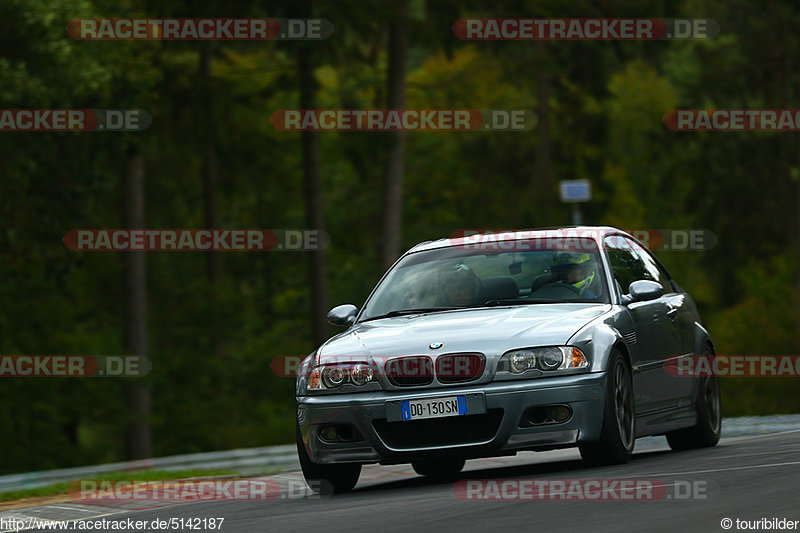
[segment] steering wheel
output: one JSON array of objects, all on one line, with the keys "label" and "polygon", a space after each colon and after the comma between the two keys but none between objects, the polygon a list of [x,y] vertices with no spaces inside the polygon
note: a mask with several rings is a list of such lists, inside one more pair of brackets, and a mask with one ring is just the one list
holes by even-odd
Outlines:
[{"label": "steering wheel", "polygon": [[580,290],[570,284],[561,282],[555,282],[543,286],[539,288],[529,296],[537,298],[566,299],[573,299],[575,296],[582,297]]}]

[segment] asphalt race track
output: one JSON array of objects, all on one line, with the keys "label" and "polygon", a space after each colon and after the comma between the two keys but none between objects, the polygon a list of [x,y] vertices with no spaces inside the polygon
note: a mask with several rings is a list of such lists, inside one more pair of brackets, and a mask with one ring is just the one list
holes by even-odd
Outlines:
[{"label": "asphalt race track", "polygon": [[527,499],[479,501],[458,499],[452,482],[432,483],[415,475],[409,466],[365,467],[358,485],[351,494],[322,499],[306,491],[298,492],[302,478],[299,471],[270,476],[285,490],[273,501],[228,501],[183,503],[137,511],[117,507],[58,504],[1,513],[0,518],[68,520],[73,519],[140,520],[224,517],[222,532],[357,531],[609,531],[722,531],[721,522],[725,517],[733,520],[732,532],[737,530],[736,520],[781,519],[800,520],[800,430],[765,435],[725,438],[715,448],[672,453],[663,445],[637,451],[628,465],[594,468],[584,468],[576,449],[541,453],[527,452],[514,457],[468,461],[461,480],[509,479],[518,482],[526,480],[646,479],[662,481],[665,491],[658,500],[547,501]]}]

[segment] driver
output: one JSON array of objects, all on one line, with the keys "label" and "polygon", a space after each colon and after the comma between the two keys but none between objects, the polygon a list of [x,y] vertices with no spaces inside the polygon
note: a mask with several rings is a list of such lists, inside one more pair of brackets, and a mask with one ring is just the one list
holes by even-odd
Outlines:
[{"label": "driver", "polygon": [[554,255],[551,265],[551,272],[556,282],[562,282],[572,285],[579,293],[583,298],[597,298],[591,287],[595,279],[595,265],[589,253],[561,252]]},{"label": "driver", "polygon": [[403,287],[405,290],[405,296],[404,307],[409,309],[426,307],[426,300],[430,300],[426,296],[429,292],[429,288],[431,284],[431,276],[429,271],[421,271],[408,276],[403,282]]},{"label": "driver", "polygon": [[480,280],[469,267],[463,264],[458,264],[443,268],[439,273],[439,285],[441,288],[444,305],[449,305],[462,307],[476,304],[480,293]]}]

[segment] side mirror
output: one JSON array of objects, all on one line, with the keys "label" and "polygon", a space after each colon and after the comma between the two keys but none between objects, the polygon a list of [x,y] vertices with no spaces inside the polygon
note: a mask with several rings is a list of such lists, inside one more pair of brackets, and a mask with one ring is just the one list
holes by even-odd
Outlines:
[{"label": "side mirror", "polygon": [[349,326],[354,323],[358,312],[358,310],[353,304],[343,304],[345,305],[340,305],[330,310],[327,315],[327,321],[333,325],[338,326]]},{"label": "side mirror", "polygon": [[664,289],[662,285],[654,281],[648,280],[638,280],[631,283],[629,287],[629,294],[623,296],[622,303],[626,305],[633,302],[654,300],[661,297],[664,293]]}]

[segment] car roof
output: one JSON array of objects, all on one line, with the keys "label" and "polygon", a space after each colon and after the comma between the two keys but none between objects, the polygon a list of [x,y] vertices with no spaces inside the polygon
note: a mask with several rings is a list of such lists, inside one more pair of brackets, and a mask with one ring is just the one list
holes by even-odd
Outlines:
[{"label": "car roof", "polygon": [[488,234],[503,235],[502,240],[516,240],[560,236],[562,232],[564,237],[591,238],[598,240],[610,234],[621,234],[630,236],[627,232],[610,226],[561,226],[553,227],[528,229],[494,230],[457,230],[448,238],[442,238],[437,240],[421,242],[410,249],[406,253],[416,252],[462,245],[474,242],[469,240],[474,234]]}]

